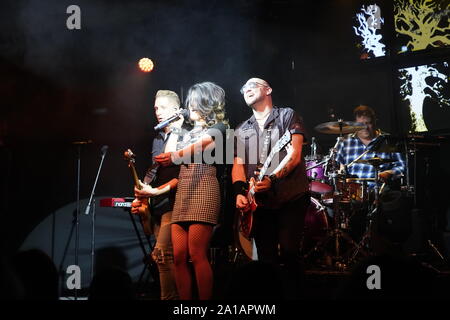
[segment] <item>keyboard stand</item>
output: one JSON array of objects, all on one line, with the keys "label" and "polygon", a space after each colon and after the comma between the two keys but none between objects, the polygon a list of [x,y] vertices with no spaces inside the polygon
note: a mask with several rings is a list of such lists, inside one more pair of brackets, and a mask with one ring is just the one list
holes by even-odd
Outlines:
[{"label": "keyboard stand", "polygon": [[[128,213],[140,245],[143,255],[143,260],[144,266],[139,277],[136,290],[138,294],[141,293],[141,287],[145,288],[145,285],[143,283],[143,279],[146,269],[149,273],[145,281],[145,284],[148,284],[149,280],[149,276],[151,275],[154,281],[158,284],[159,278],[158,271],[156,263],[153,260],[151,254],[154,248],[154,244],[152,244],[150,240],[150,236],[145,235],[146,240],[150,249],[148,252],[146,249],[144,243],[138,228],[135,220],[135,216],[131,212],[131,208],[124,208]],[[142,225],[140,218],[138,222]]]}]

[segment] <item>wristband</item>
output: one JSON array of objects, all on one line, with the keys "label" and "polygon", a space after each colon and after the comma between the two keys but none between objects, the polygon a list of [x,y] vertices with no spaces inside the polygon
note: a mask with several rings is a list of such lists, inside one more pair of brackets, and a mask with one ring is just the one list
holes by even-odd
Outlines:
[{"label": "wristband", "polygon": [[269,175],[268,177],[271,181],[272,186],[276,183],[278,179],[276,175],[274,174]]},{"label": "wristband", "polygon": [[240,195],[244,195],[245,197],[247,190],[247,183],[243,181],[237,181],[233,183],[233,189],[235,196]]}]

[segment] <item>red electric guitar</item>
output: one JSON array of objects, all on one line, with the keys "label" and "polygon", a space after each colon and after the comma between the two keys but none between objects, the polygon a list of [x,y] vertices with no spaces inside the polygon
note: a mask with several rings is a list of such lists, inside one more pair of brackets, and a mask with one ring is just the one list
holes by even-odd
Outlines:
[{"label": "red electric guitar", "polygon": [[[240,210],[240,219],[239,231],[245,238],[250,239],[250,235],[252,230],[253,220],[253,214],[258,206],[255,196],[254,185],[250,184],[249,189],[246,196],[248,200],[249,205],[249,209],[246,211]],[[258,176],[255,180],[256,182],[261,181],[264,177],[269,166],[274,156],[284,148],[291,140],[291,134],[289,130],[287,130],[284,135],[280,138],[272,149],[261,169]]]},{"label": "red electric guitar", "polygon": [[[154,232],[153,228],[153,224],[151,222],[151,216],[149,203],[147,198],[140,198],[142,205],[139,210],[139,214],[144,231],[145,235],[150,235]],[[133,152],[128,148],[124,153],[125,160],[128,161],[128,166],[130,169],[134,183],[137,189],[142,189],[139,183],[138,175],[137,175],[135,167],[135,156]],[[156,163],[154,166],[158,166]]]}]

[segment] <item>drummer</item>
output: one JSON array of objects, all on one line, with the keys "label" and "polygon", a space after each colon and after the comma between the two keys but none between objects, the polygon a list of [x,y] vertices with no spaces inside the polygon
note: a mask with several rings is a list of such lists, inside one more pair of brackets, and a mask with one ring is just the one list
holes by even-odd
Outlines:
[{"label": "drummer", "polygon": [[[363,160],[377,157],[394,161],[380,165],[379,179],[383,182],[388,183],[403,176],[405,171],[405,162],[401,153],[395,152],[384,152],[377,147],[382,143],[386,133],[377,128],[376,123],[376,115],[373,109],[365,105],[360,105],[354,109],[353,113],[356,122],[364,124],[367,128],[355,132],[346,136],[342,143],[337,147],[336,161],[341,164],[341,169],[346,168],[346,174],[364,180],[369,180],[375,178],[375,169],[373,165],[362,163],[353,162],[362,154],[367,151],[369,151],[357,160]],[[369,181],[367,186],[373,187],[375,183]]]}]

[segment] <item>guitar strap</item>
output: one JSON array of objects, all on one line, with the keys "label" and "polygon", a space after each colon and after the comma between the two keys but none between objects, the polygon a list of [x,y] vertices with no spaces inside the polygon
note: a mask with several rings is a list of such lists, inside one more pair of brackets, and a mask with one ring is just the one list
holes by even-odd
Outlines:
[{"label": "guitar strap", "polygon": [[[156,163],[152,163],[152,164],[148,169],[144,178],[144,181],[146,184],[150,184],[156,179],[157,173],[159,167]],[[162,152],[164,152],[170,133],[166,134],[162,133],[159,134],[163,134],[163,139],[164,143],[162,147]],[[180,135],[179,134],[177,143],[181,141],[182,141],[183,137],[184,136]]]},{"label": "guitar strap", "polygon": [[272,134],[273,120],[269,125],[267,129],[266,131],[265,129],[265,137],[264,135],[262,150],[259,159],[258,170],[261,169],[266,160],[269,153],[269,149],[271,141],[271,132]]}]

